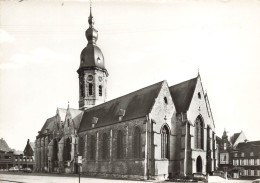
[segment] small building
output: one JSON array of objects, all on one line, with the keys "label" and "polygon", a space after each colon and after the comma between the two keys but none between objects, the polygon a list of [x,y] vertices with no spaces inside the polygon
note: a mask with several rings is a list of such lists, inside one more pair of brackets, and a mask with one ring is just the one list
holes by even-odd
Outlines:
[{"label": "small building", "polygon": [[237,145],[234,149],[232,153],[234,171],[233,169],[233,178],[252,179],[260,178],[260,141],[254,141],[248,142],[250,141],[244,141],[246,142],[238,143]]},{"label": "small building", "polygon": [[232,161],[230,157],[230,154],[232,150],[232,145],[229,140],[228,137],[226,130],[224,130],[222,137],[221,139],[220,137],[218,141],[219,145],[219,169],[225,172],[230,171],[228,170],[232,169]]},{"label": "small building", "polygon": [[34,170],[35,165],[34,154],[34,150],[35,146],[34,142],[30,142],[29,138],[27,141],[27,143],[23,152],[23,163],[24,161],[23,166],[23,168],[31,168],[29,169]]},{"label": "small building", "polygon": [[21,170],[23,167],[24,160],[23,157],[23,151],[15,150],[13,152],[13,166]]},{"label": "small building", "polygon": [[14,167],[16,167],[20,169],[20,170],[26,168],[31,168],[29,169],[34,170],[35,163],[34,158],[34,142],[30,142],[30,141],[28,138],[24,151],[16,151],[16,149],[13,153],[13,163]]},{"label": "small building", "polygon": [[246,137],[242,130],[240,133],[234,133],[230,138],[229,140],[227,133],[227,132],[228,131],[224,130],[222,137],[223,138],[217,137],[217,141],[219,149],[219,170],[226,172],[231,176],[233,175],[234,170],[232,153],[238,144],[245,141],[246,139]]},{"label": "small building", "polygon": [[10,168],[13,167],[13,152],[9,147],[5,140],[2,137],[0,140],[0,171],[6,171]]}]

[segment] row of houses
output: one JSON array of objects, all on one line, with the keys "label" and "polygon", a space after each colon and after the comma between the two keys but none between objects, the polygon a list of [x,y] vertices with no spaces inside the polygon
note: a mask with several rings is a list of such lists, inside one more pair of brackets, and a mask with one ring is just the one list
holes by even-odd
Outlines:
[{"label": "row of houses", "polygon": [[2,137],[0,140],[0,171],[8,171],[10,168],[15,167],[16,169],[20,169],[29,168],[32,170],[34,170],[35,165],[34,154],[34,142],[30,142],[28,138],[28,140],[24,149],[24,151],[19,151],[9,148],[8,144],[6,142]]},{"label": "row of houses", "polygon": [[[260,177],[260,141],[248,141],[243,131],[233,134],[229,139],[226,130],[224,130],[222,137],[216,137],[217,141],[217,152],[216,169],[220,171],[227,172],[230,177],[237,179],[254,179]],[[18,151],[10,149],[5,140],[2,137],[0,140],[0,171],[8,170],[12,167],[16,167],[20,169],[25,168],[30,168],[34,171],[37,171],[35,163],[35,143],[28,140],[26,145],[24,151]],[[46,166],[45,169],[46,172],[51,172],[55,170],[49,170],[50,166]],[[58,159],[54,162],[57,164],[62,163]],[[73,143],[69,142],[67,146],[69,146]],[[67,172],[68,173],[78,173],[76,172]],[[46,158],[46,165],[48,165],[47,160]],[[60,110],[58,113],[62,113]],[[78,168],[74,168],[75,170]]]},{"label": "row of houses", "polygon": [[219,170],[221,170],[228,173],[229,176],[233,178],[251,179],[260,178],[260,141],[248,141],[245,135],[242,130],[240,133],[236,133],[229,138],[228,137],[226,130],[224,130],[222,137],[223,138],[217,137],[217,142],[219,149]]}]

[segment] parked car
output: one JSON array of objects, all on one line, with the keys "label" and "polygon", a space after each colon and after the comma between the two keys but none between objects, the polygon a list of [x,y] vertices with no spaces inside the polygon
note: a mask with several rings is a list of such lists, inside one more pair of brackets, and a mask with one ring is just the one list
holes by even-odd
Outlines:
[{"label": "parked car", "polygon": [[252,182],[253,183],[260,183],[260,179],[257,179]]},{"label": "parked car", "polygon": [[27,173],[31,173],[32,171],[32,169],[30,168],[23,168],[22,171]]},{"label": "parked car", "polygon": [[20,170],[16,167],[11,167],[9,170],[9,171],[14,172],[18,172]]}]

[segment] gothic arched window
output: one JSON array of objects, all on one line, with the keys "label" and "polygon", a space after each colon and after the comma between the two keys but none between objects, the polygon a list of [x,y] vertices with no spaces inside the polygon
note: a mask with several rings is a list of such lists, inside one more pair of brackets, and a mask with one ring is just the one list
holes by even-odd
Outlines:
[{"label": "gothic arched window", "polygon": [[161,157],[163,158],[167,158],[168,160],[169,156],[169,130],[167,126],[165,124],[162,128],[161,133]]},{"label": "gothic arched window", "polygon": [[194,138],[195,142],[195,148],[198,149],[203,149],[204,145],[204,124],[202,119],[199,115],[199,117],[197,117],[195,124],[195,133],[194,137],[196,138]]},{"label": "gothic arched window", "polygon": [[102,137],[102,143],[103,141],[102,146],[103,144],[102,149],[103,153],[102,154],[102,159],[106,160],[107,158],[108,160],[109,148],[109,144],[108,137],[106,133],[104,133]]},{"label": "gothic arched window", "polygon": [[120,129],[117,134],[117,158],[119,159],[123,158],[123,133]]},{"label": "gothic arched window", "polygon": [[95,136],[93,135],[91,135],[90,140],[90,160],[95,160],[96,156],[96,143]]},{"label": "gothic arched window", "polygon": [[63,157],[65,162],[66,161],[70,161],[71,159],[71,153],[70,155],[71,151],[71,142],[70,138],[67,138],[64,144]]},{"label": "gothic arched window", "polygon": [[141,158],[141,132],[140,128],[136,127],[134,128],[133,139],[133,157],[136,158]]},{"label": "gothic arched window", "polygon": [[103,86],[99,85],[99,96],[102,96],[102,87]]},{"label": "gothic arched window", "polygon": [[89,93],[89,95],[93,95],[93,84],[91,83],[89,83],[89,89],[88,87]]},{"label": "gothic arched window", "polygon": [[56,161],[58,161],[58,144],[57,139],[54,139],[53,142],[53,159],[54,163]]}]

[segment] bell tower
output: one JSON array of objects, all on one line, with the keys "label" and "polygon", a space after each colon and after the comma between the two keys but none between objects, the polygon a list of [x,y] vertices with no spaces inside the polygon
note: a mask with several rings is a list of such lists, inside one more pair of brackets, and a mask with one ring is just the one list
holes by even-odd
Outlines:
[{"label": "bell tower", "polygon": [[96,44],[98,37],[98,31],[94,27],[94,20],[92,14],[92,8],[90,4],[90,14],[88,19],[89,27],[86,31],[85,35],[88,41],[87,45],[82,51],[80,57],[80,65],[77,71],[79,79],[79,109],[84,110],[94,106],[105,102],[107,95],[107,81],[108,73],[105,67],[104,57],[100,48]]}]

